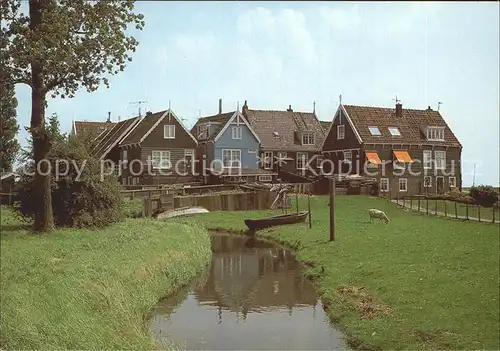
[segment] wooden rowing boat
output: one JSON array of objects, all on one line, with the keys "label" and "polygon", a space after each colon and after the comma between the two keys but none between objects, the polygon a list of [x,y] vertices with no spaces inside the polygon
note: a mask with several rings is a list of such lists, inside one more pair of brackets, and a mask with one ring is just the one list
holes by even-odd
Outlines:
[{"label": "wooden rowing boat", "polygon": [[164,211],[159,213],[154,216],[158,219],[163,219],[190,215],[202,213],[208,213],[209,211],[202,207],[191,207],[187,206],[189,207],[184,207],[171,210]]},{"label": "wooden rowing boat", "polygon": [[252,231],[254,231],[274,226],[299,223],[304,222],[309,212],[307,211],[301,211],[303,212],[281,215],[259,219],[248,219],[244,220],[247,227]]}]

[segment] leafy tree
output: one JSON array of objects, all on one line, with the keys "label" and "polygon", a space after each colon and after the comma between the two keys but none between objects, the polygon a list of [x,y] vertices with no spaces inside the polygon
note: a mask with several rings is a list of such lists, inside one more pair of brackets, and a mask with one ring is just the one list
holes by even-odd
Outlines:
[{"label": "leafy tree", "polygon": [[16,137],[19,127],[16,120],[16,114],[17,100],[15,97],[15,92],[14,85],[2,83],[0,86],[0,160],[0,169],[3,171],[8,171],[12,170],[13,164],[20,147]]},{"label": "leafy tree", "polygon": [[84,0],[28,0],[28,13],[21,12],[21,0],[0,0],[0,13],[2,20],[0,42],[2,50],[0,79],[14,84],[21,83],[30,85],[32,102],[30,132],[33,139],[34,162],[41,165],[35,176],[35,186],[33,190],[33,201],[37,212],[34,218],[36,231],[48,231],[53,229],[52,204],[50,178],[46,176],[47,166],[45,162],[39,162],[46,158],[52,146],[52,142],[45,126],[45,110],[47,103],[47,94],[53,97],[72,97],[82,87],[91,92],[96,90],[102,83],[109,88],[108,76],[116,74],[124,70],[127,61],[131,61],[130,53],[136,50],[138,41],[126,32],[130,24],[140,31],[144,26],[143,15],[134,13],[134,1]]}]

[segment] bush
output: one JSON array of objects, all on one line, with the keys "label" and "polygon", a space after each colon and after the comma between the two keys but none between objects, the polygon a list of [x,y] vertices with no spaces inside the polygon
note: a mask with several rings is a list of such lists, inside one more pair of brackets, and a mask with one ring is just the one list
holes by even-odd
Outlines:
[{"label": "bush", "polygon": [[453,201],[466,204],[474,204],[476,203],[474,199],[466,193],[462,192],[457,189],[454,189],[444,194],[438,195],[432,195],[428,196],[429,199],[446,200]]},{"label": "bush", "polygon": [[470,194],[477,204],[484,206],[489,207],[493,206],[498,200],[499,195],[497,191],[491,186],[487,185],[480,185],[478,186],[474,186],[470,188]]},{"label": "bush", "polygon": [[[102,227],[118,221],[124,217],[123,202],[120,192],[121,186],[115,176],[108,176],[101,180],[101,161],[91,155],[87,141],[75,138],[65,139],[55,144],[49,156],[52,166],[52,170],[55,170],[56,160],[66,160],[70,162],[66,165],[59,162],[61,173],[67,174],[56,179],[55,172],[51,175],[52,197],[52,204],[55,226],[76,227]],[[19,182],[17,202],[14,207],[20,215],[29,221],[34,219],[36,209],[31,199],[34,177],[24,172]],[[77,166],[81,172],[78,178]],[[28,165],[28,169],[32,169],[32,165]]]}]

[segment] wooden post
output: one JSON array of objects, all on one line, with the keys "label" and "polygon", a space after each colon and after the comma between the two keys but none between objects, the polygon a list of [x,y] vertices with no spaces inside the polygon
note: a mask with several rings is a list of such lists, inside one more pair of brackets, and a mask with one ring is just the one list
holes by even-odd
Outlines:
[{"label": "wooden post", "polygon": [[493,205],[492,210],[493,211],[492,214],[492,221],[494,224],[495,220],[495,205]]},{"label": "wooden post", "polygon": [[478,205],[478,219],[479,223],[481,220],[480,207],[482,206]]},{"label": "wooden post", "polygon": [[447,217],[447,200],[444,200],[444,216]]},{"label": "wooden post", "polygon": [[309,190],[308,195],[308,208],[309,214],[308,212],[309,223],[309,227],[311,230],[312,226],[311,211],[310,196],[311,195]]},{"label": "wooden post", "polygon": [[335,187],[335,179],[333,178],[331,179],[330,180],[330,209],[330,241],[334,241],[335,239]]},{"label": "wooden post", "polygon": [[410,209],[413,210],[412,200],[412,196],[410,196]]},{"label": "wooden post", "polygon": [[420,202],[420,197],[418,197],[418,211],[420,214],[420,207],[421,209]]},{"label": "wooden post", "polygon": [[468,208],[468,203],[466,203],[466,217],[467,221],[469,218],[468,211],[469,213]]},{"label": "wooden post", "polygon": [[429,200],[427,196],[426,201],[426,214],[429,214],[429,205],[428,207],[429,203]]},{"label": "wooden post", "polygon": [[457,207],[457,203],[458,202],[454,201],[455,215],[456,220],[458,218]]},{"label": "wooden post", "polygon": [[296,197],[295,195],[296,199],[296,210],[297,214],[299,211],[298,192],[297,190],[295,193]]},{"label": "wooden post", "polygon": [[12,184],[9,184],[9,192],[8,199],[9,199],[8,201],[10,207],[12,204]]},{"label": "wooden post", "polygon": [[435,215],[437,215],[438,201],[440,200],[436,199],[435,200]]}]

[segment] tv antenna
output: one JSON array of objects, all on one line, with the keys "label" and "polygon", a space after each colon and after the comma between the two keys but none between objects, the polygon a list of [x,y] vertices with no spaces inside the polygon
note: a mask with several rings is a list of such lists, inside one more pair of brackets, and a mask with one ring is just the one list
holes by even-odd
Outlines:
[{"label": "tv antenna", "polygon": [[443,103],[444,102],[438,101],[438,112],[440,109],[440,107]]},{"label": "tv antenna", "polygon": [[138,110],[139,116],[140,117],[142,116],[141,111],[141,104],[147,103],[147,101],[134,101],[136,102],[131,102],[130,105],[136,105],[138,106]]},{"label": "tv antenna", "polygon": [[401,101],[402,100],[398,99],[398,95],[396,94],[395,98],[392,100],[396,102],[396,104],[400,103]]}]

